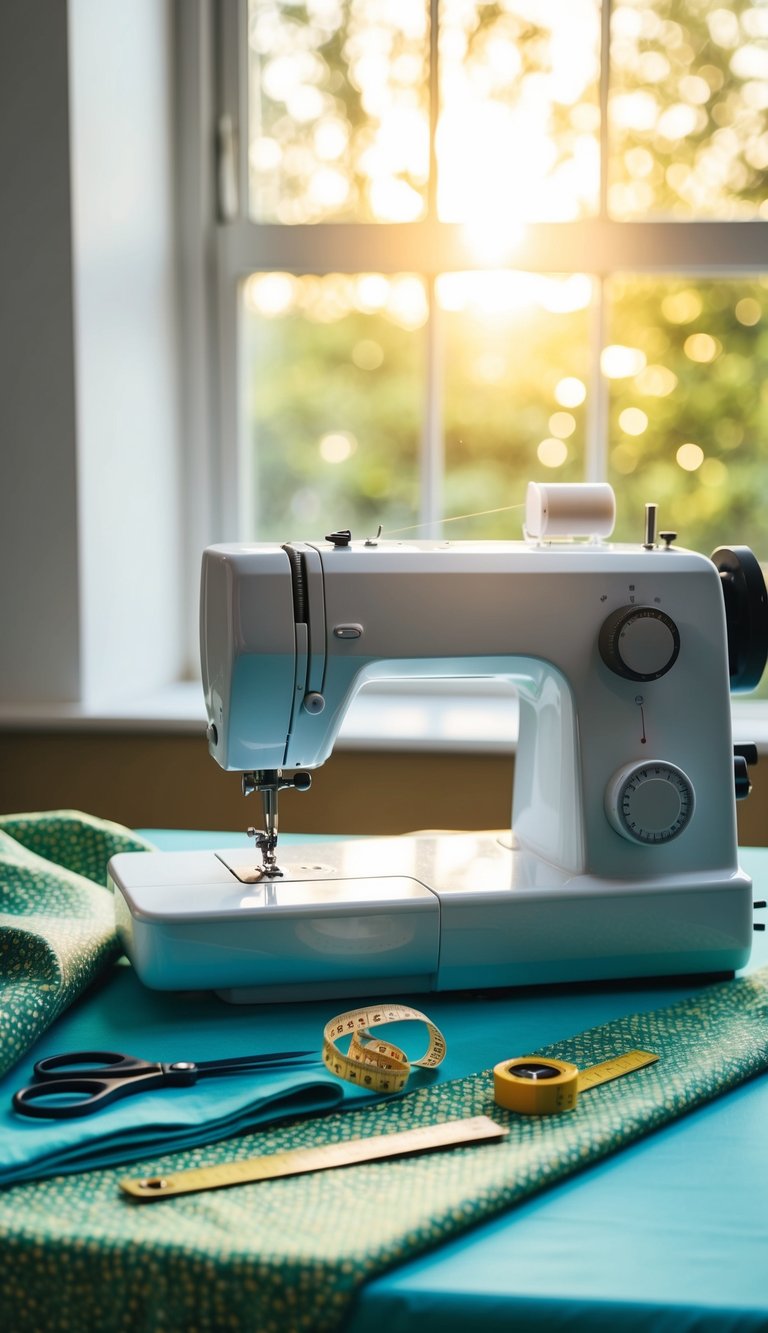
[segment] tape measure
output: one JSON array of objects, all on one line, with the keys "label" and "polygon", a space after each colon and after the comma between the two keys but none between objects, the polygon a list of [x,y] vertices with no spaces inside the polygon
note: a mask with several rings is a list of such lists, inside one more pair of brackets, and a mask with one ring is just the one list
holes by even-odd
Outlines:
[{"label": "tape measure", "polygon": [[533,1056],[504,1061],[495,1066],[493,1072],[495,1102],[501,1107],[527,1115],[546,1115],[572,1110],[576,1105],[579,1093],[632,1072],[656,1062],[659,1056],[640,1050],[633,1050],[581,1071],[571,1062]]},{"label": "tape measure", "polygon": [[341,1167],[364,1162],[483,1141],[499,1140],[510,1132],[484,1115],[445,1122],[394,1133],[333,1143],[309,1149],[295,1149],[256,1158],[193,1169],[169,1175],[120,1181],[120,1189],[135,1200],[147,1201]]},{"label": "tape measure", "polygon": [[[406,1005],[391,1004],[360,1008],[338,1015],[326,1024],[323,1035],[322,1060],[329,1072],[345,1080],[371,1091],[395,1093],[403,1090],[413,1067],[436,1068],[446,1056],[446,1042],[441,1032],[426,1015]],[[427,1027],[428,1047],[426,1053],[417,1060],[411,1060],[399,1046],[373,1037],[369,1029],[389,1023],[403,1021],[419,1021]],[[352,1037],[346,1053],[339,1048],[339,1041]]]}]

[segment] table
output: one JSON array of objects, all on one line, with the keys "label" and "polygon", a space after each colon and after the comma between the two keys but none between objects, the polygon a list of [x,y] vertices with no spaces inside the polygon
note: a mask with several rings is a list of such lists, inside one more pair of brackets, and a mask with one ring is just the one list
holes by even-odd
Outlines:
[{"label": "table", "polygon": [[[345,1333],[464,1333],[471,1327],[494,1330],[650,1330],[654,1333],[727,1333],[768,1329],[768,1081],[751,1082],[593,1168],[433,1253],[404,1265],[365,1287]],[[444,1073],[453,1078],[627,1014],[664,1006],[695,992],[695,983],[667,979],[654,982],[602,983],[591,986],[532,988],[478,1005],[454,996],[411,997],[440,1025],[455,1032]],[[768,849],[743,849],[740,862],[755,881],[755,897],[764,897],[768,888]],[[165,836],[155,830],[147,835],[166,846],[211,846],[210,834]],[[768,964],[768,934],[756,932],[749,970]]]},{"label": "table", "polygon": [[[486,1330],[531,1329],[650,1330],[654,1332],[768,1329],[768,1080],[756,1080],[528,1203],[429,1256],[415,1261],[367,1287],[347,1333],[372,1333],[378,1325],[393,1333],[440,1327],[442,1333],[461,1333],[474,1324]],[[554,987],[538,995],[527,992],[525,1016],[510,1034],[511,1049],[519,1050],[523,1028],[542,1044],[625,1013],[662,1006],[673,998],[669,984],[601,985],[572,994]],[[761,897],[768,882],[768,849],[744,849],[741,860]],[[757,934],[749,969],[768,963],[766,934]],[[693,991],[684,985],[676,996]]]},{"label": "table", "polygon": [[[345,1333],[465,1333],[466,1329],[509,1330],[609,1329],[717,1333],[768,1328],[768,1079],[757,1079],[502,1216],[366,1285],[345,1325]],[[398,997],[426,1010],[450,1039],[443,1077],[456,1078],[636,1011],[660,1008],[695,993],[699,984],[690,979],[536,988],[478,996],[452,994]],[[303,1044],[328,1015],[328,1001],[318,1005],[275,1006],[276,1038]],[[159,847],[171,848],[235,845],[237,837],[219,834],[144,831]],[[742,864],[755,880],[757,898],[768,888],[768,849],[742,853]],[[768,940],[757,933],[750,969],[768,964]]]}]

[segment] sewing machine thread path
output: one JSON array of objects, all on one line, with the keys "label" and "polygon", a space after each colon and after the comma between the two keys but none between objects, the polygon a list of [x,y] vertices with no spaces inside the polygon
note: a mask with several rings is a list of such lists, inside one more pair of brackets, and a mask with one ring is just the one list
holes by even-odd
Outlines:
[{"label": "sewing machine thread path", "polygon": [[[755,675],[767,624],[763,576],[747,596],[747,627],[734,631],[726,616],[725,579],[739,580],[750,552],[724,573],[711,559],[655,541],[646,519],[646,541],[638,546],[530,538],[524,542],[353,542],[338,532],[326,542],[209,547],[202,562],[201,637],[210,752],[223,768],[245,773],[247,786],[269,791],[261,866],[255,852],[129,855],[114,858],[111,868],[121,935],[143,981],[162,988],[213,987],[232,1000],[341,996],[643,975],[730,971],[748,960],[752,926],[751,882],[738,867],[729,684]],[[313,769],[329,758],[347,706],[366,681],[438,676],[504,677],[516,685],[521,707],[511,831],[321,843],[278,859],[276,800],[284,769]],[[748,667],[733,646],[749,638]]]}]

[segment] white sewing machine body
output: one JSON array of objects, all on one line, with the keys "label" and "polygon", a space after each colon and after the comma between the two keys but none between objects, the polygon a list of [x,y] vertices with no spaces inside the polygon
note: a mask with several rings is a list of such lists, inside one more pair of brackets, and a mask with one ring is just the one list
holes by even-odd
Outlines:
[{"label": "white sewing machine body", "polygon": [[143,982],[158,989],[212,988],[237,1001],[382,994],[639,976],[732,971],[748,961],[752,929],[752,885],[738,865],[726,615],[720,573],[709,558],[680,549],[577,542],[373,542],[212,546],[204,555],[201,609],[202,656],[210,754],[228,771],[316,768],[329,758],[347,706],[362,684],[374,680],[437,677],[504,677],[516,685],[521,703],[511,833],[451,834],[328,842],[283,851],[280,875],[265,879],[252,852],[121,854],[111,862],[120,936]]}]

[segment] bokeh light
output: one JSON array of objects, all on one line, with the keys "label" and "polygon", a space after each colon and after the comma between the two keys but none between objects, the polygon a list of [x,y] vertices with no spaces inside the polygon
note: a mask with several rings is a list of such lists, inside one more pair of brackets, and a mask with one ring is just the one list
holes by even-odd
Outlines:
[{"label": "bokeh light", "polygon": [[318,448],[320,455],[324,462],[332,464],[340,464],[350,458],[357,448],[357,441],[353,435],[348,432],[337,431],[324,434],[319,442]]},{"label": "bokeh light", "polygon": [[361,369],[372,371],[380,368],[384,360],[383,349],[379,343],[371,339],[362,339],[352,348],[352,362]]},{"label": "bokeh light", "polygon": [[704,452],[698,444],[689,442],[680,446],[676,452],[676,460],[679,466],[686,471],[692,472],[700,468],[704,460]]},{"label": "bokeh light", "polygon": [[751,297],[745,297],[736,302],[734,310],[736,318],[742,325],[750,327],[757,325],[760,321],[763,313],[761,304],[755,299]]},{"label": "bokeh light", "polygon": [[586,400],[587,390],[584,382],[574,377],[565,377],[555,386],[554,397],[558,404],[565,408],[574,408],[580,405]]},{"label": "bokeh light", "polygon": [[573,435],[576,429],[576,420],[574,416],[567,412],[556,412],[549,419],[548,426],[552,435],[560,439],[566,439]]},{"label": "bokeh light", "polygon": [[647,430],[649,422],[648,414],[636,407],[627,407],[619,413],[618,422],[621,429],[624,433],[633,436],[640,436]]},{"label": "bokeh light", "polygon": [[600,359],[601,369],[604,376],[609,379],[618,379],[627,378],[638,375],[646,366],[646,355],[641,349],[617,344],[613,344],[603,348]]},{"label": "bokeh light", "polygon": [[538,459],[543,466],[552,469],[561,467],[565,462],[568,456],[568,447],[561,439],[553,438],[546,438],[539,443],[536,451]]},{"label": "bokeh light", "polygon": [[702,332],[692,334],[684,340],[684,353],[693,361],[706,364],[712,361],[719,355],[721,348],[720,342],[707,333]]}]

